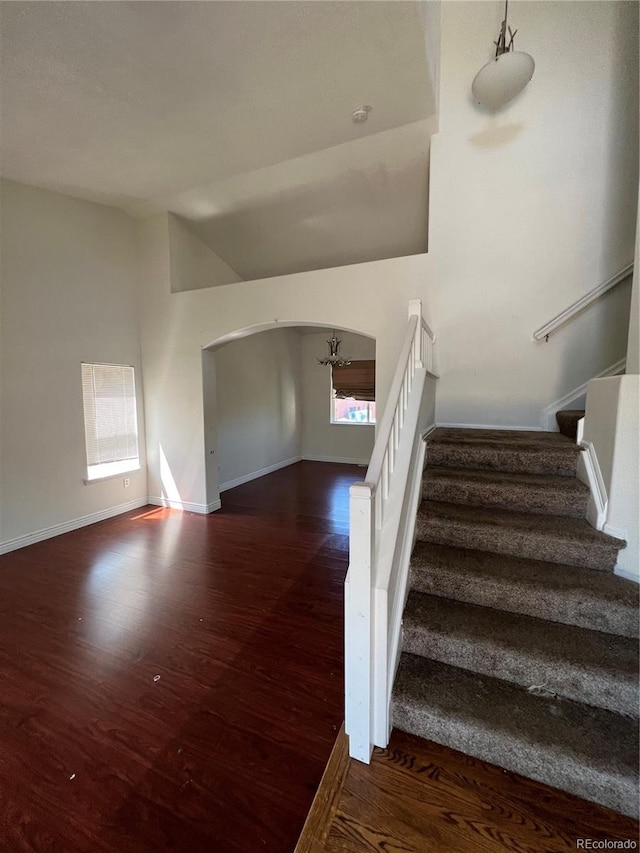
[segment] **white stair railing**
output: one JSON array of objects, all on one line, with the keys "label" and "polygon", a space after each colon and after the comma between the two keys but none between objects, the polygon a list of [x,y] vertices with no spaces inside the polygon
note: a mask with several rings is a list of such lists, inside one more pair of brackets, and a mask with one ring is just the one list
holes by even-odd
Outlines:
[{"label": "white stair railing", "polygon": [[550,335],[563,326],[587,308],[603,295],[627,279],[633,274],[634,264],[630,263],[605,282],[597,286],[557,315],[547,323],[533,332],[533,339],[539,341],[544,340],[548,341]]},{"label": "white stair railing", "polygon": [[374,746],[386,746],[390,733],[390,696],[400,649],[401,617],[406,599],[409,559],[413,544],[417,505],[419,500],[424,453],[423,433],[432,424],[435,409],[434,334],[423,319],[420,299],[409,302],[409,320],[386,406],[364,482],[352,485],[350,491],[350,561],[345,586],[345,724],[351,756],[368,763]]}]

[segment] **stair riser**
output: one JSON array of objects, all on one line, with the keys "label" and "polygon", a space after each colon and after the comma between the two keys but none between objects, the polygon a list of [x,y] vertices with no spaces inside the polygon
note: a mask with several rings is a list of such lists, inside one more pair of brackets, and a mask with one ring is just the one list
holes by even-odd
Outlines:
[{"label": "stair riser", "polygon": [[421,592],[467,603],[530,616],[555,622],[636,639],[639,635],[638,608],[622,606],[616,602],[608,602],[600,608],[586,608],[583,591],[558,593],[557,591],[541,589],[532,595],[532,587],[515,583],[508,585],[503,582],[491,585],[484,581],[473,581],[446,567],[436,566],[431,570],[423,567],[419,571],[411,570],[411,588]]},{"label": "stair riser", "polygon": [[540,514],[554,515],[578,518],[584,518],[587,510],[588,492],[555,492],[551,489],[517,484],[502,484],[497,488],[491,484],[429,478],[429,471],[427,467],[423,481],[422,494],[424,499],[459,504],[464,504],[501,509],[515,509]]},{"label": "stair riser", "polygon": [[492,470],[515,473],[546,474],[571,477],[576,475],[578,454],[573,452],[556,452],[549,450],[539,450],[523,451],[522,448],[514,449],[503,446],[478,446],[432,442],[427,446],[427,460],[429,465],[448,467]]},{"label": "stair riser", "polygon": [[550,662],[521,651],[515,652],[498,644],[489,642],[475,642],[449,634],[443,634],[425,625],[405,624],[403,631],[403,651],[483,675],[494,677],[526,688],[544,685],[545,689],[565,698],[619,713],[632,715],[637,714],[638,704],[637,688],[632,679],[594,668],[586,670],[568,662],[559,667],[557,661]]},{"label": "stair riser", "polygon": [[617,557],[617,548],[601,543],[570,542],[545,535],[538,534],[534,531],[506,531],[502,528],[478,522],[461,522],[448,518],[418,516],[416,531],[417,538],[423,541],[520,557],[593,569],[603,571],[610,571],[614,569]]},{"label": "stair riser", "polygon": [[561,411],[556,413],[556,420],[560,433],[571,439],[571,440],[575,442],[577,438],[578,422],[584,417],[585,413],[584,411],[577,412],[571,411]]},{"label": "stair riser", "polygon": [[556,752],[549,750],[543,751],[538,747],[484,728],[474,728],[473,721],[469,721],[466,725],[449,717],[444,717],[428,708],[414,707],[394,700],[392,707],[393,725],[403,731],[435,742],[532,779],[599,803],[615,811],[634,817],[638,817],[637,779],[621,778],[608,773],[606,768],[596,771],[590,768],[588,772],[569,755],[562,755],[562,761]]}]

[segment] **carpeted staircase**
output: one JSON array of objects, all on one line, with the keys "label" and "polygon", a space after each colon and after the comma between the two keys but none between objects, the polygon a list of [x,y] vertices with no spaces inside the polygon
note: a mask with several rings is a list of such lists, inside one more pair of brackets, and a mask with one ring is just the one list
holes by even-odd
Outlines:
[{"label": "carpeted staircase", "polygon": [[416,543],[411,562],[410,592],[403,620],[403,649],[393,693],[393,725],[403,730],[443,744],[627,814],[638,815],[638,586],[613,574],[617,553],[624,543],[593,529],[585,520],[588,488],[575,477],[580,448],[565,434],[439,428],[428,438],[422,504],[418,511]]},{"label": "carpeted staircase", "polygon": [[561,410],[556,413],[556,420],[560,433],[575,441],[577,437],[578,422],[585,416],[585,410]]}]

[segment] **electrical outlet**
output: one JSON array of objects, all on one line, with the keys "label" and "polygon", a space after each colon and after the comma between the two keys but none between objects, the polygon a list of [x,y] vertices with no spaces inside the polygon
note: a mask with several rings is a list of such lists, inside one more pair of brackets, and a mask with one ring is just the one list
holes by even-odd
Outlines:
[{"label": "electrical outlet", "polygon": [[130,480],[127,476],[127,478],[123,478],[123,487],[125,488],[129,488],[130,484]]}]

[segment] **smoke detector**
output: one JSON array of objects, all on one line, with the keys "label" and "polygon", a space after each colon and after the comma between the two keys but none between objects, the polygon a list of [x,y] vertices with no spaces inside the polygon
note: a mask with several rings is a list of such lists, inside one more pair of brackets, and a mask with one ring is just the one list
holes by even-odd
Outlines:
[{"label": "smoke detector", "polygon": [[352,113],[352,119],[354,123],[362,123],[366,121],[368,117],[368,114],[372,111],[372,106],[365,104],[354,109]]}]

